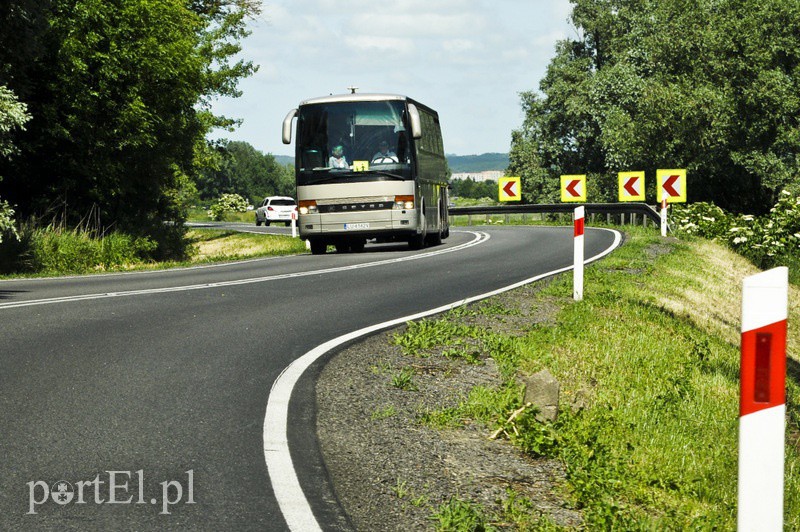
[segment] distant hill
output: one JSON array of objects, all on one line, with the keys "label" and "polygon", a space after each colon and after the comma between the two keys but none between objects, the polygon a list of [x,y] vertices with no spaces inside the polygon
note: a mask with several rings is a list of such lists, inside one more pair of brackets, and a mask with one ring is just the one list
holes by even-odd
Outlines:
[{"label": "distant hill", "polygon": [[294,165],[294,157],[292,156],[280,155],[273,155],[274,159],[275,157],[276,162],[282,165],[289,164]]},{"label": "distant hill", "polygon": [[[486,153],[479,155],[467,155],[463,156],[451,154],[446,155],[450,169],[454,173],[476,173],[485,171],[496,170],[502,171],[508,167],[509,161],[509,155],[506,153]],[[283,155],[272,155],[279,164],[294,164],[294,157]]]},{"label": "distant hill", "polygon": [[509,157],[508,153],[486,153],[479,155],[468,155],[464,156],[449,154],[446,155],[450,169],[454,173],[475,173],[493,170],[505,170],[509,164]]}]

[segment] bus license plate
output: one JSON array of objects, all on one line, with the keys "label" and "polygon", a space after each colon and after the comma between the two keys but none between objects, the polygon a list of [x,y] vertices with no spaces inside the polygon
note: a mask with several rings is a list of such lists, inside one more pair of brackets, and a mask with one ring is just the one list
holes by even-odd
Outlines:
[{"label": "bus license plate", "polygon": [[371,228],[369,223],[350,223],[348,224],[344,224],[344,229],[347,230],[360,230],[367,229]]}]

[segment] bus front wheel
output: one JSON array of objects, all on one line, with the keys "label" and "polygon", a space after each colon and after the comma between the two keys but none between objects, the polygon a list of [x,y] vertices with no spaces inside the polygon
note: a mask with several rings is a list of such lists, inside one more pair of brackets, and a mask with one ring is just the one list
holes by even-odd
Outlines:
[{"label": "bus front wheel", "polygon": [[364,251],[365,246],[366,242],[364,239],[359,239],[352,241],[350,245],[350,250],[355,253],[359,253]]},{"label": "bus front wheel", "polygon": [[314,255],[318,255],[325,254],[327,249],[327,243],[322,240],[311,239],[310,242],[311,253]]},{"label": "bus front wheel", "polygon": [[408,242],[410,249],[414,250],[418,250],[424,247],[426,235],[424,234],[417,234],[410,238]]}]

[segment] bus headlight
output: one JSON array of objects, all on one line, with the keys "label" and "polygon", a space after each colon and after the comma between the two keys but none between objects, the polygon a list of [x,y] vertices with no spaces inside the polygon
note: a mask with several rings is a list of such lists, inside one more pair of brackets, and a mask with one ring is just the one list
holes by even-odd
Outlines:
[{"label": "bus headlight", "polygon": [[414,195],[399,195],[395,197],[395,208],[400,209],[405,209],[407,210],[414,209]]},{"label": "bus headlight", "polygon": [[310,214],[317,214],[318,212],[317,205],[315,200],[300,200],[299,203],[298,210],[299,214],[305,215]]}]

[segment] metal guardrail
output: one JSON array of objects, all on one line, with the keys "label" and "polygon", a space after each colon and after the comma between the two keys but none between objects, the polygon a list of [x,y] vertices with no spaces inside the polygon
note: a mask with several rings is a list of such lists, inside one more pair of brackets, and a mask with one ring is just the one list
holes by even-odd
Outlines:
[{"label": "metal guardrail", "polygon": [[660,216],[656,209],[646,203],[561,203],[557,204],[504,205],[494,206],[452,207],[448,210],[451,216],[471,215],[516,214],[524,214],[537,213],[541,214],[562,213],[572,213],[576,207],[583,206],[587,215],[592,214],[623,215],[627,214],[634,215],[642,215],[643,219],[648,218],[653,221],[656,225],[660,224]]}]

